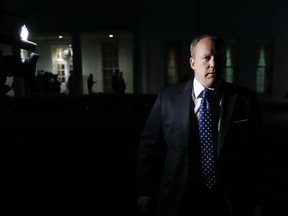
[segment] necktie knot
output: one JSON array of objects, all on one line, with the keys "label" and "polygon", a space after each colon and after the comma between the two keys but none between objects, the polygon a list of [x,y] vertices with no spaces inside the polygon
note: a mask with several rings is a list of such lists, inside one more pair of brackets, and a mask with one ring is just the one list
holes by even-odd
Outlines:
[{"label": "necktie knot", "polygon": [[207,94],[209,90],[210,89],[204,88],[203,91],[203,95],[207,96]]},{"label": "necktie knot", "polygon": [[210,109],[209,102],[209,98],[211,94],[211,90],[209,90],[205,88],[204,88],[202,92],[202,100],[200,108],[201,107],[204,109]]},{"label": "necktie knot", "polygon": [[204,97],[209,99],[210,101],[210,97],[211,98],[215,96],[214,90],[206,88],[204,88],[202,92],[202,98],[204,98]]}]

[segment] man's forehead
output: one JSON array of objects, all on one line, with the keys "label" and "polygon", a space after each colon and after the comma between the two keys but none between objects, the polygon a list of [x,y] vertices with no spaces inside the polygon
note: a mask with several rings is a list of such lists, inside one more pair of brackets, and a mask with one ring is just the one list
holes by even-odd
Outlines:
[{"label": "man's forehead", "polygon": [[212,55],[224,53],[220,51],[223,50],[224,52],[224,48],[218,43],[212,39],[208,37],[204,38],[201,38],[203,39],[199,40],[195,48],[195,54],[206,55]]}]

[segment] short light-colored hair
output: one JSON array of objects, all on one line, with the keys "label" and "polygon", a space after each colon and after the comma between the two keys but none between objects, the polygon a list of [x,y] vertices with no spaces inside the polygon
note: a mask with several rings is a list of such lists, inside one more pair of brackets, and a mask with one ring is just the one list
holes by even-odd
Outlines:
[{"label": "short light-colored hair", "polygon": [[208,38],[212,40],[214,44],[214,52],[218,52],[218,51],[222,50],[222,51],[225,56],[226,51],[226,47],[225,40],[221,37],[219,35],[213,34],[200,34],[193,38],[193,39],[190,45],[190,51],[191,57],[194,57],[195,53],[195,48],[199,41],[205,38]]}]

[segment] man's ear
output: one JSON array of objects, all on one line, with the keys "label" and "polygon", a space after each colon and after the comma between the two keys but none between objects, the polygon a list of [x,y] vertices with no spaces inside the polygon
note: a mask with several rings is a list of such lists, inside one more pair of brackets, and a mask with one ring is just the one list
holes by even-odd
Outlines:
[{"label": "man's ear", "polygon": [[191,56],[189,60],[190,66],[194,71],[195,65],[195,61]]}]

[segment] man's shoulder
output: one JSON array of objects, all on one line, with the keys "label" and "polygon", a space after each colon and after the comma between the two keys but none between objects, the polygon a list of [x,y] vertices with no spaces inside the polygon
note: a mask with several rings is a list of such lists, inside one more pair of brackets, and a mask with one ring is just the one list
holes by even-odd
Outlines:
[{"label": "man's shoulder", "polygon": [[186,81],[183,81],[173,84],[166,85],[162,87],[162,92],[173,93],[180,93],[186,90],[190,90],[191,89],[191,85],[192,81],[190,80]]},{"label": "man's shoulder", "polygon": [[242,86],[237,84],[225,82],[223,84],[223,90],[232,94],[242,95],[245,96],[245,95],[248,96],[256,96],[256,92],[254,90],[250,89],[247,87]]}]

